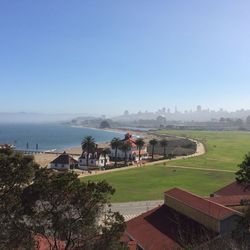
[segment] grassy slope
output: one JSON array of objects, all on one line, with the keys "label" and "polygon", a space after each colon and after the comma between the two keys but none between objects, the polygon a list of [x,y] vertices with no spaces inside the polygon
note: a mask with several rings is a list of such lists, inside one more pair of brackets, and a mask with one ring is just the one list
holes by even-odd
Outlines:
[{"label": "grassy slope", "polygon": [[205,155],[199,157],[176,161],[170,162],[166,165],[173,166],[180,166],[199,167],[220,169],[233,170],[237,170],[237,165],[242,161],[245,154],[250,151],[250,132],[228,132],[194,131],[160,131],[160,134],[166,134],[185,135],[191,138],[195,138],[205,144],[207,151]]},{"label": "grassy slope", "polygon": [[162,165],[157,165],[123,171],[83,178],[84,181],[88,180],[95,181],[104,179],[110,183],[117,190],[112,200],[114,202],[121,202],[145,200],[150,200],[163,199],[163,192],[173,187],[181,187],[195,193],[202,195],[209,195],[209,194],[232,181],[234,176],[230,173],[216,172],[198,170],[180,169],[175,169]]}]

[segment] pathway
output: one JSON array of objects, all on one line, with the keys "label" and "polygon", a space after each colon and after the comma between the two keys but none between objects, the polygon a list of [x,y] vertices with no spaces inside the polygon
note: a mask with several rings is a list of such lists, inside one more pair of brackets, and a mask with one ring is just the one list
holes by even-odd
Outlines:
[{"label": "pathway", "polygon": [[112,203],[111,206],[111,210],[114,212],[118,212],[124,216],[126,222],[127,221],[139,215],[157,207],[163,204],[165,202],[162,200],[155,200],[153,201],[140,201],[136,202],[118,203]]}]

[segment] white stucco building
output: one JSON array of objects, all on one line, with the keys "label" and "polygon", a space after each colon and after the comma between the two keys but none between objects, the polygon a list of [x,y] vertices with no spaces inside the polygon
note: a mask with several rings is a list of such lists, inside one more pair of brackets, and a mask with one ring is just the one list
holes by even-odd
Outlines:
[{"label": "white stucco building", "polygon": [[105,156],[102,148],[98,148],[93,152],[89,153],[88,166],[87,165],[87,153],[85,152],[82,153],[78,160],[79,164],[78,168],[85,170],[102,168],[103,167],[106,165],[110,164],[110,157],[107,155]]}]

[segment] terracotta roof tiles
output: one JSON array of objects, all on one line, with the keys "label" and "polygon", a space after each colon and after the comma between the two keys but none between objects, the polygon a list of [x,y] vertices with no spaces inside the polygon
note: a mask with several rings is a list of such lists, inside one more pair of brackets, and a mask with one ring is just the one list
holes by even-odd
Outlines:
[{"label": "terracotta roof tiles", "polygon": [[250,188],[245,190],[245,186],[241,184],[240,184],[235,181],[236,182],[231,183],[228,185],[220,189],[213,194],[216,196],[223,196],[240,195],[250,195]]},{"label": "terracotta roof tiles", "polygon": [[178,188],[174,188],[168,191],[164,194],[175,199],[188,206],[205,214],[213,218],[218,220],[222,220],[237,213],[239,213],[234,210],[226,207],[216,203],[212,201],[196,195]]},{"label": "terracotta roof tiles", "polygon": [[220,196],[205,198],[209,200],[225,206],[237,206],[241,205],[241,201],[243,200],[247,200],[250,201],[250,195],[234,195],[230,196]]},{"label": "terracotta roof tiles", "polygon": [[206,239],[215,237],[217,234],[212,231],[207,229],[203,226],[197,222],[181,214],[165,205],[159,207],[149,211],[127,222],[126,225],[127,226],[125,234],[127,234],[131,240],[136,241],[138,245],[144,249],[151,250],[175,249],[179,249],[188,244],[194,243],[199,244],[203,243],[204,238],[201,237],[201,233],[206,232]]}]

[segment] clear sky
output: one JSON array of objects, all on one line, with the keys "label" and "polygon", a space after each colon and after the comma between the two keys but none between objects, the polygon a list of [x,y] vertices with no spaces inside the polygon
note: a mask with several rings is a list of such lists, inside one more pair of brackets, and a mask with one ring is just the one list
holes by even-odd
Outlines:
[{"label": "clear sky", "polygon": [[195,0],[124,0],[45,0],[39,1],[29,0],[0,0],[0,112],[14,112],[77,113],[118,114],[126,109],[132,112],[140,110],[152,111],[165,106],[173,109],[175,105],[181,110],[195,108],[197,104],[214,109],[223,108],[231,110],[250,107],[250,0],[211,0],[207,1]]}]

